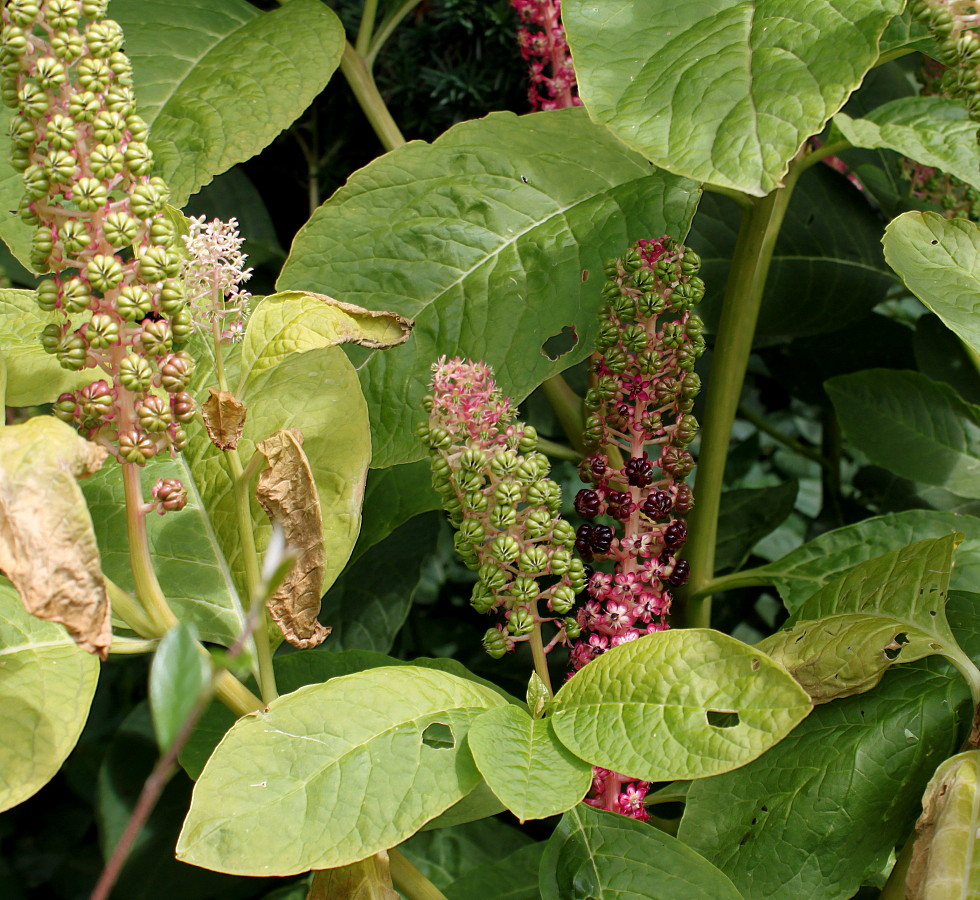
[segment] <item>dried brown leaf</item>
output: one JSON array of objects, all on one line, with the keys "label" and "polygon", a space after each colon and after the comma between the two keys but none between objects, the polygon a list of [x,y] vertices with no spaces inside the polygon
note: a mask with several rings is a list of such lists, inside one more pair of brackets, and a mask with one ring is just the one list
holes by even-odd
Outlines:
[{"label": "dried brown leaf", "polygon": [[202,416],[209,436],[213,444],[223,451],[235,449],[242,435],[247,411],[245,406],[230,392],[209,388],[210,397],[202,406]]},{"label": "dried brown leaf", "polygon": [[306,900],[398,900],[399,894],[392,888],[388,857],[384,850],[372,856],[349,865],[333,869],[315,871]]},{"label": "dried brown leaf", "polygon": [[90,514],[76,479],[87,477],[100,469],[107,455],[106,450],[80,437],[72,428],[56,419],[42,416],[31,419],[24,424],[0,428],[0,561],[0,568],[17,590],[26,609],[35,616],[63,624],[79,646],[104,658],[111,641],[110,609]]},{"label": "dried brown leaf", "polygon": [[337,300],[327,295],[306,291],[291,291],[275,296],[302,296],[339,310],[347,315],[342,319],[338,318],[334,324],[331,343],[354,343],[373,349],[385,349],[399,345],[407,341],[414,326],[414,320],[402,316],[396,313],[388,311],[366,309],[356,305]]},{"label": "dried brown leaf", "polygon": [[325,561],[322,520],[318,494],[310,466],[302,447],[303,437],[299,429],[279,430],[255,446],[266,459],[270,467],[260,472],[256,493],[258,501],[272,522],[282,527],[286,543],[299,554],[295,565],[267,603],[269,612],[287,640],[296,647],[305,648],[316,646],[331,632],[317,621]]}]

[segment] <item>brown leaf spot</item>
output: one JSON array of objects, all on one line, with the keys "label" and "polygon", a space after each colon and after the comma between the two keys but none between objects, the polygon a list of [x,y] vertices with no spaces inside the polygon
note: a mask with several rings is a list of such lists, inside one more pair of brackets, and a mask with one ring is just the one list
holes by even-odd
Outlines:
[{"label": "brown leaf spot", "polygon": [[0,469],[0,568],[17,590],[26,609],[34,616],[63,624],[80,647],[105,659],[111,640],[110,607],[101,570],[100,557],[87,506],[75,479],[87,477],[100,469],[107,455],[106,450],[83,439],[67,425],[51,417],[37,417],[23,424],[0,429],[0,458],[5,463]]},{"label": "brown leaf spot", "polygon": [[272,522],[282,527],[287,544],[296,550],[299,556],[290,573],[268,601],[269,612],[287,640],[296,647],[305,648],[316,646],[331,632],[317,621],[325,559],[322,522],[318,493],[308,461],[302,447],[303,435],[298,429],[279,430],[255,446],[268,462],[270,467],[260,472],[256,492],[258,501]]},{"label": "brown leaf spot", "polygon": [[247,412],[246,408],[232,393],[209,388],[210,397],[202,406],[202,416],[209,436],[213,444],[223,451],[235,449],[242,434]]}]

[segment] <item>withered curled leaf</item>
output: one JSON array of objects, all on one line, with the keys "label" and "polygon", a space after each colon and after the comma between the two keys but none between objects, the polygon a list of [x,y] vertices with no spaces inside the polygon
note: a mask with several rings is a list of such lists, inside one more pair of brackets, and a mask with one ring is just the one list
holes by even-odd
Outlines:
[{"label": "withered curled leaf", "polygon": [[317,621],[325,560],[322,520],[318,494],[310,466],[302,447],[303,435],[298,429],[279,430],[255,446],[270,465],[260,473],[256,491],[258,501],[272,522],[281,526],[287,544],[299,553],[298,559],[290,572],[268,601],[269,612],[287,640],[296,647],[305,648],[316,646],[331,632]]},{"label": "withered curled leaf", "polygon": [[222,451],[235,450],[242,435],[247,411],[245,406],[230,392],[209,388],[210,397],[202,406],[201,410],[206,429],[213,444]]},{"label": "withered curled leaf", "polygon": [[102,466],[107,454],[106,450],[82,438],[69,426],[52,417],[40,416],[21,424],[0,429],[0,561],[0,568],[16,589],[26,609],[37,617],[63,624],[79,646],[104,658],[111,641],[110,609],[90,514],[76,479],[90,476]]},{"label": "withered curled leaf", "polygon": [[392,888],[388,855],[384,850],[363,860],[338,868],[315,871],[306,900],[398,900],[399,894]]}]

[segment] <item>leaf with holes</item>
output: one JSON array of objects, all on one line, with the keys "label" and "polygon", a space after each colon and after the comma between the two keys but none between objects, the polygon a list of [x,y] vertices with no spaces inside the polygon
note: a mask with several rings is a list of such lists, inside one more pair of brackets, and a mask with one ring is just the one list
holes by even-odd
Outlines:
[{"label": "leaf with holes", "polygon": [[980,896],[980,856],[977,852],[977,837],[980,825],[980,752],[974,749],[959,754],[945,761],[937,770],[926,789],[922,802],[923,811],[916,825],[917,834],[907,877],[908,897],[914,900],[941,900],[945,898],[964,898]]},{"label": "leaf with holes", "polygon": [[[980,150],[975,139],[976,126],[962,103],[945,97],[933,96],[916,96],[889,101],[857,119],[841,113],[834,117],[833,124],[853,146],[869,149],[891,149],[921,164],[938,168],[975,187],[980,187]],[[941,218],[937,213],[927,214]]]},{"label": "leaf with holes", "polygon": [[480,712],[506,703],[496,692],[447,673],[407,666],[375,669],[306,687],[272,702],[267,711],[242,718],[232,727],[208,762],[195,787],[191,807],[177,846],[178,859],[214,870],[245,875],[285,875],[348,864],[397,844],[469,793],[481,780],[463,739]]},{"label": "leaf with holes", "polygon": [[[297,235],[277,286],[279,290],[314,290],[369,309],[393,311],[417,322],[411,341],[388,352],[349,347],[371,410],[375,468],[421,459],[425,452],[415,434],[431,375],[430,365],[442,354],[482,359],[495,368],[502,391],[519,401],[539,384],[589,355],[595,333],[604,261],[623,252],[634,239],[667,233],[683,238],[700,194],[696,184],[655,170],[588,118],[583,109],[520,117],[504,112],[454,126],[431,144],[412,141],[362,168],[318,210]],[[553,362],[542,349],[542,341],[571,325],[579,338],[575,348]]]},{"label": "leaf with holes", "polygon": [[556,735],[575,755],[591,763],[644,781],[700,778],[741,766],[779,741],[811,711],[810,699],[785,670],[755,649],[726,635],[705,628],[654,633],[615,647],[580,669],[556,694],[553,718]]},{"label": "leaf with holes", "polygon": [[747,898],[845,900],[854,896],[868,873],[881,871],[916,816],[923,788],[937,766],[959,743],[958,731],[971,717],[969,694],[961,678],[942,660],[933,658],[891,669],[873,691],[816,707],[811,715],[780,743],[743,768],[712,778],[695,781],[690,787],[678,837],[726,873]]},{"label": "leaf with holes", "polygon": [[477,767],[498,798],[521,821],[544,818],[561,813],[578,803],[588,791],[592,781],[592,766],[571,754],[555,736],[551,719],[533,718],[518,706],[509,705],[489,710],[478,718],[470,730],[468,740]]},{"label": "leaf with holes", "polygon": [[980,498],[980,408],[964,401],[946,384],[934,381],[916,372],[876,369],[833,378],[824,383],[847,439],[873,462],[903,477],[944,488],[963,497]]},{"label": "leaf with holes", "polygon": [[188,197],[218,174],[254,156],[303,113],[339,65],[344,43],[344,29],[334,13],[318,0],[293,0],[282,8],[265,14],[242,0],[220,0],[204,4],[186,0],[113,0],[110,12],[126,31],[126,51],[133,63],[137,109],[151,127],[150,143],[159,173],[168,181],[177,208],[185,204]]},{"label": "leaf with holes", "polygon": [[574,898],[655,898],[659,900],[741,900],[742,896],[724,873],[676,838],[631,818],[580,804],[565,814],[547,843],[540,870],[541,900],[570,900]]},{"label": "leaf with holes", "polygon": [[56,774],[75,745],[86,721],[99,675],[99,664],[96,658],[78,647],[61,626],[35,617],[26,612],[17,593],[7,580],[0,576],[0,707],[3,711],[4,735],[0,745],[0,811],[13,807],[35,794]]},{"label": "leaf with holes", "polygon": [[872,518],[825,533],[774,562],[751,571],[754,583],[772,584],[776,587],[790,614],[796,614],[806,599],[859,564],[889,551],[899,550],[918,539],[944,536],[956,532],[964,533],[965,539],[958,548],[950,583],[953,588],[969,589],[980,582],[980,519],[955,513],[932,510],[912,510]]},{"label": "leaf with holes", "polygon": [[976,353],[980,353],[980,237],[980,226],[967,219],[947,219],[933,212],[907,212],[889,223],[883,240],[886,260],[901,277],[907,287]]},{"label": "leaf with holes", "polygon": [[878,40],[890,21],[904,6],[902,0],[810,0],[804,4],[790,0],[724,0],[678,3],[673,0],[568,0],[561,6],[581,95],[591,115],[655,164],[686,176],[762,197],[776,188],[805,139],[820,132],[878,59]]}]

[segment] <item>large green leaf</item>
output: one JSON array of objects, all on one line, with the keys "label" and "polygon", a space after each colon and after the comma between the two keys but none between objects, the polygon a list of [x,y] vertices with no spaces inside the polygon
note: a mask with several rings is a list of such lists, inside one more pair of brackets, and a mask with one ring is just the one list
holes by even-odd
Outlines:
[{"label": "large green leaf", "polygon": [[162,639],[154,655],[149,682],[149,698],[154,729],[161,753],[165,753],[173,743],[179,732],[204,698],[205,692],[211,687],[212,671],[207,655],[202,654],[197,629],[185,622],[178,622]]},{"label": "large green leaf", "polygon": [[[359,673],[303,688],[271,703],[267,712],[241,719],[224,738],[199,779],[177,848],[178,859],[232,874],[284,875],[344,865],[397,844],[468,793],[481,780],[463,741],[469,727],[481,711],[506,703],[498,694],[468,680],[427,669],[394,666]],[[447,734],[451,743],[433,740],[432,733]]]},{"label": "large green leaf", "polygon": [[924,785],[939,762],[955,749],[958,742],[957,725],[969,720],[969,695],[962,681],[944,660],[928,660],[891,670],[874,691],[817,707],[788,737],[757,760],[736,771],[692,783],[687,795],[687,804],[678,837],[724,871],[747,897],[795,900],[804,897],[837,900],[853,897],[867,872],[882,870],[892,849],[913,824]]},{"label": "large green leaf", "polygon": [[[680,239],[685,235],[700,192],[695,184],[655,170],[590,120],[580,108],[521,118],[505,112],[455,126],[431,144],[412,142],[363,167],[315,213],[297,236],[278,284],[279,290],[313,290],[371,309],[392,310],[417,322],[408,344],[385,352],[351,349],[371,411],[376,468],[421,459],[424,451],[415,434],[434,361],[443,353],[483,359],[494,367],[502,390],[518,401],[547,378],[589,355],[595,330],[604,261],[623,252],[633,240],[668,233]],[[572,325],[578,339],[573,349],[554,361],[541,350],[543,342]]]},{"label": "large green leaf", "polygon": [[394,639],[407,617],[422,579],[423,567],[435,551],[435,541],[439,531],[439,519],[434,515],[427,515],[402,526],[374,547],[347,569],[328,591],[319,618],[333,629],[324,649],[338,651],[352,649],[374,650],[385,653],[391,649]]},{"label": "large green leaf", "polygon": [[[323,520],[326,556],[323,589],[331,585],[346,564],[358,532],[363,486],[370,454],[370,438],[365,401],[358,384],[356,373],[340,348],[328,347],[291,355],[275,367],[247,377],[240,397],[248,411],[238,453],[244,462],[251,458],[256,442],[281,429],[300,428],[304,437],[303,449],[309,461],[317,487]],[[244,571],[230,477],[222,452],[212,445],[200,427],[188,429],[191,441],[183,456],[194,477],[225,556],[231,566],[240,590],[244,589]],[[265,545],[272,526],[257,504],[252,504],[252,519],[260,550]]]},{"label": "large green leaf", "polygon": [[718,524],[718,536],[715,553],[715,567],[717,571],[740,568],[756,543],[771,532],[787,518],[793,510],[799,484],[793,480],[773,487],[727,491],[722,495]]},{"label": "large green leaf", "polygon": [[0,812],[13,807],[36,793],[55,775],[76,743],[86,721],[99,675],[99,664],[96,657],[78,647],[61,626],[35,617],[26,612],[17,593],[6,579],[0,577],[0,714],[3,718],[3,739],[0,743]]},{"label": "large green leaf", "polygon": [[960,660],[965,657],[946,621],[945,606],[956,534],[942,538],[925,540],[861,563],[808,598],[796,612],[794,624],[761,642],[758,647],[790,671],[818,704],[868,690],[878,683],[888,667],[896,663],[906,663],[937,653]]},{"label": "large green leaf", "polygon": [[34,292],[21,290],[0,290],[0,356],[6,368],[6,406],[30,406],[54,401],[60,393],[76,389],[96,378],[92,371],[73,372],[62,367],[54,356],[44,351],[40,342],[40,333],[48,323],[62,321],[62,313],[44,313],[37,305]]},{"label": "large green leaf", "polygon": [[904,12],[891,20],[882,35],[879,45],[879,52],[882,57],[898,56],[913,50],[919,50],[934,56],[936,47],[930,32],[926,26],[906,8]]},{"label": "large green leaf", "polygon": [[204,4],[191,0],[162,0],[149,4],[141,0],[112,0],[109,12],[125,29],[126,51],[132,60],[138,110],[151,126],[150,144],[159,171],[169,183],[177,207],[216,175],[254,156],[295,120],[325,86],[341,60],[345,31],[334,13],[318,0],[294,0],[280,9],[264,14],[243,0],[221,0]]},{"label": "large green leaf", "polygon": [[980,751],[974,749],[959,754],[945,761],[937,770],[926,789],[923,799],[923,814],[917,825],[918,833],[906,882],[910,895],[922,900],[952,900],[980,896],[980,856],[977,852],[977,836],[980,829]]},{"label": "large green leaf", "polygon": [[741,766],[784,738],[812,709],[807,695],[780,666],[758,651],[727,635],[704,628],[653,633],[609,650],[576,673],[556,694],[553,718],[556,735],[578,757],[630,777],[651,781],[699,778]]},{"label": "large green leaf", "polygon": [[478,768],[490,787],[501,801],[521,821],[544,818],[561,813],[577,804],[587,793],[592,781],[593,767],[570,753],[555,736],[551,718],[534,718],[514,704],[489,710],[478,718],[469,732],[469,745]]},{"label": "large green leaf", "polygon": [[916,372],[878,369],[835,377],[825,384],[847,439],[873,462],[903,477],[938,486],[964,497],[980,498],[980,408],[964,402],[947,384],[934,381]]},{"label": "large green leaf", "polygon": [[975,353],[980,353],[980,226],[967,219],[947,219],[935,213],[907,212],[891,222],[886,229],[883,241],[886,260],[901,277],[908,288],[950,328],[960,336]]},{"label": "large green leaf", "polygon": [[0,214],[0,237],[17,260],[29,271],[33,271],[30,261],[32,236],[34,229],[21,220],[16,212],[24,195],[23,179],[21,173],[14,169],[10,162],[12,144],[9,135],[9,124],[13,111],[5,105],[0,108]]},{"label": "large green leaf", "polygon": [[[882,256],[880,217],[845,177],[826,166],[817,166],[806,173],[795,188],[778,238],[765,288],[757,330],[759,337],[812,335],[836,331],[865,317],[896,282]],[[704,263],[701,275],[709,288],[699,310],[710,330],[715,331],[720,316],[725,285],[737,238],[740,209],[731,199],[711,193],[704,194],[692,224],[691,246],[701,254]]]},{"label": "large green leaf", "polygon": [[[980,403],[980,372],[975,363],[969,347],[936,315],[928,313],[917,318],[914,336],[914,358],[918,371],[935,381],[947,382],[964,400],[974,404]],[[902,368],[907,366],[907,360]]]},{"label": "large green leaf", "polygon": [[502,858],[498,855],[494,860],[467,872],[447,886],[443,891],[447,900],[472,900],[476,897],[486,900],[541,900],[538,885],[538,874],[542,856],[546,848],[544,841],[527,845]]},{"label": "large green leaf", "polygon": [[962,103],[948,98],[935,96],[920,96],[893,100],[871,111],[862,118],[854,118],[842,113],[834,117],[834,125],[853,146],[869,149],[891,149],[924,165],[936,167],[976,187],[980,185],[980,150],[975,139],[976,126]]},{"label": "large green leaf", "polygon": [[580,804],[566,813],[548,842],[541,865],[540,887],[542,900],[585,900],[590,897],[608,900],[629,900],[643,897],[652,900],[741,900],[742,896],[725,874],[679,840],[631,818]]},{"label": "large green leaf", "polygon": [[838,111],[878,58],[878,41],[890,19],[902,11],[902,0],[808,0],[700,0],[682,3],[667,0],[565,0],[562,10],[582,98],[591,115],[657,165],[686,176],[762,197],[776,188],[805,138],[820,132],[829,118]]},{"label": "large green leaf", "polygon": [[[177,478],[184,484],[188,494],[187,504],[182,511],[144,517],[155,570],[170,604],[181,620],[195,625],[204,639],[229,646],[241,635],[246,623],[245,612],[217,536],[215,525],[208,514],[184,455],[172,459],[157,456],[140,471],[143,496],[149,497],[153,486],[159,478]],[[128,591],[133,589],[121,467],[110,460],[97,474],[80,483],[91,513],[105,574]]]},{"label": "large green leaf", "polygon": [[951,580],[952,587],[968,590],[980,583],[980,519],[948,512],[931,510],[912,510],[871,518],[824,534],[796,549],[780,559],[751,571],[761,581],[775,586],[790,613],[796,613],[808,597],[863,562],[888,552],[898,550],[920,539],[945,536],[955,532],[964,533],[965,539],[958,549]]}]

